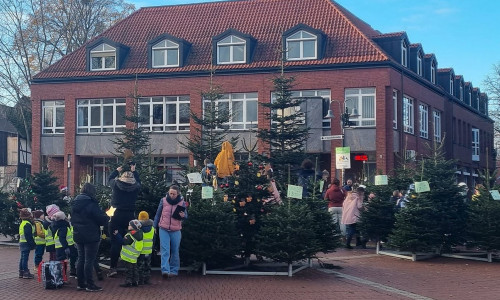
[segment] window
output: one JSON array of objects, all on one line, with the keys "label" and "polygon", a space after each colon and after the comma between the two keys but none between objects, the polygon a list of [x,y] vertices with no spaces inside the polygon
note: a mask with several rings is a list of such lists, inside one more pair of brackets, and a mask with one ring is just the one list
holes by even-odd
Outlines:
[{"label": "window", "polygon": [[287,60],[293,60],[316,59],[317,57],[317,36],[306,31],[302,30],[287,37],[286,40]]},{"label": "window", "polygon": [[108,176],[110,175],[112,166],[118,164],[118,159],[114,157],[93,157],[93,165],[92,172],[93,170],[92,179],[93,184],[98,185],[108,185]]},{"label": "window", "polygon": [[441,142],[441,112],[439,111],[433,111],[434,127],[434,138],[435,142]]},{"label": "window", "polygon": [[154,160],[157,165],[159,170],[165,170],[165,180],[169,185],[175,181],[180,182],[185,182],[185,178],[182,166],[189,166],[189,157],[155,157]]},{"label": "window", "polygon": [[398,107],[397,103],[398,99],[397,98],[398,92],[397,90],[393,90],[393,128],[396,129],[397,129],[397,119],[398,115],[397,108]]},{"label": "window", "polygon": [[401,64],[406,67],[408,66],[408,60],[407,56],[408,50],[408,45],[406,41],[407,40],[402,40],[401,45]]},{"label": "window", "polygon": [[479,133],[479,129],[475,128],[472,128],[472,160],[475,161],[479,161],[479,155],[480,151],[479,146],[480,148]]},{"label": "window", "polygon": [[233,35],[231,35],[217,42],[217,64],[245,63],[246,53],[246,44],[245,40]]},{"label": "window", "polygon": [[365,127],[369,127],[376,126],[375,109],[375,88],[356,88],[352,89],[345,89],[345,106],[352,115],[353,109],[357,109],[358,117],[351,117],[350,121],[354,123],[354,126]]},{"label": "window", "polygon": [[428,106],[424,104],[420,104],[419,106],[420,122],[420,137],[424,138],[428,138]]},{"label": "window", "polygon": [[105,133],[103,132],[111,133],[122,132],[125,127],[125,108],[126,104],[125,99],[121,98],[122,99],[93,99],[77,100],[77,125],[78,123],[77,132],[80,133]]},{"label": "window", "polygon": [[[327,115],[330,108],[331,90],[305,90],[303,91],[293,91],[291,95],[292,98],[298,98],[300,97],[304,98],[311,97],[315,97],[315,98],[319,97],[323,98],[322,109],[322,117],[323,115],[322,126],[324,128],[331,128],[331,118],[323,118]],[[271,96],[271,101],[274,102],[276,96],[273,92]],[[308,100],[316,101],[312,99]],[[332,104],[335,105],[337,104]]]},{"label": "window", "polygon": [[139,100],[139,114],[143,119],[140,126],[146,130],[153,131],[178,131],[189,130],[190,120],[190,105],[189,107],[190,100],[189,96],[159,96],[157,97],[141,97]]},{"label": "window", "polygon": [[169,40],[163,40],[159,42],[152,46],[152,68],[167,67],[179,67],[179,44],[173,42]]},{"label": "window", "polygon": [[403,100],[403,120],[404,132],[405,132],[413,134],[414,132],[414,124],[413,103],[413,99],[409,98],[408,96],[404,95]]},{"label": "window", "polygon": [[116,68],[116,48],[113,47],[105,43],[102,43],[94,48],[90,51],[91,63],[91,71],[113,70],[117,69]]},{"label": "window", "polygon": [[[257,128],[258,99],[258,93],[234,93],[232,94],[226,94],[216,101],[215,100],[216,111],[219,113],[228,113],[231,117],[229,122],[225,126],[230,129],[244,129]],[[209,100],[204,99],[205,107],[211,104]]]},{"label": "window", "polygon": [[42,101],[43,118],[42,133],[45,134],[55,134],[64,133],[65,104],[63,100],[58,100],[54,101]]},{"label": "window", "polygon": [[463,87],[463,86],[460,82],[459,93],[459,97],[462,102],[464,100],[464,96],[463,98],[464,95],[463,92],[464,94]]},{"label": "window", "polygon": [[432,61],[431,64],[431,71],[430,73],[431,77],[431,81],[434,85],[436,82],[436,65],[435,61]]},{"label": "window", "polygon": [[423,75],[423,71],[422,73],[423,68],[422,66],[423,56],[421,51],[418,51],[417,56],[417,74],[421,76]]},{"label": "window", "polygon": [[449,85],[450,91],[448,92],[452,95],[454,95],[454,76],[452,73],[450,76],[450,87]]}]

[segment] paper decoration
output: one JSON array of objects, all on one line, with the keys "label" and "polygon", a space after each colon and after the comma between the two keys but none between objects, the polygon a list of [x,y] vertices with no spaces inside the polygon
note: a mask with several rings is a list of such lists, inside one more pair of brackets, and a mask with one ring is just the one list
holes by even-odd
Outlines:
[{"label": "paper decoration", "polygon": [[350,152],[350,147],[337,147],[335,148],[336,158],[336,168],[339,169],[350,169],[351,167]]},{"label": "paper decoration", "polygon": [[213,197],[214,190],[213,187],[209,186],[203,186],[202,189],[202,193],[201,198],[204,199],[212,199]]},{"label": "paper decoration", "polygon": [[496,200],[500,200],[500,194],[498,190],[491,190],[490,193],[493,199]]},{"label": "paper decoration", "polygon": [[302,199],[303,189],[303,187],[302,186],[292,185],[288,185],[287,193],[287,197],[291,198]]},{"label": "paper decoration", "polygon": [[430,191],[430,187],[428,182],[427,181],[423,181],[421,182],[415,182],[415,191],[416,193],[420,193]]},{"label": "paper decoration", "polygon": [[111,206],[106,212],[106,214],[110,217],[112,217],[113,216],[116,209],[115,207]]},{"label": "paper decoration", "polygon": [[188,173],[187,176],[189,183],[202,183],[202,178],[200,173]]},{"label": "paper decoration", "polygon": [[375,185],[388,185],[388,176],[386,175],[376,175],[375,178]]},{"label": "paper decoration", "polygon": [[323,180],[320,181],[320,186],[319,191],[322,192],[323,190],[325,181]]}]

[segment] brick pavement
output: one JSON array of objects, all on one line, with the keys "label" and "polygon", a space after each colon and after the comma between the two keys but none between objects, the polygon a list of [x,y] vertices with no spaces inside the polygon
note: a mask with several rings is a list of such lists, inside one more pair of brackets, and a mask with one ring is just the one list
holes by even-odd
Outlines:
[{"label": "brick pavement", "polygon": [[[376,255],[374,249],[362,250],[348,250],[340,249],[336,252],[319,256],[321,261],[333,264],[334,269],[320,269],[316,262],[313,269],[306,269],[295,274],[292,278],[281,276],[202,275],[198,273],[181,273],[177,278],[162,280],[158,271],[153,273],[153,286],[130,288],[122,288],[117,286],[123,281],[123,277],[106,279],[99,283],[105,289],[101,292],[91,293],[83,291],[76,291],[76,281],[72,278],[70,285],[58,290],[44,290],[36,280],[17,279],[19,251],[17,247],[0,245],[0,299],[52,298],[77,300],[82,299],[117,299],[121,300],[134,299],[248,299],[256,300],[263,299],[418,299],[476,299],[487,300],[500,299],[500,264],[445,258],[437,258],[424,261],[413,262],[396,258]],[[31,267],[33,255],[30,260]]]}]

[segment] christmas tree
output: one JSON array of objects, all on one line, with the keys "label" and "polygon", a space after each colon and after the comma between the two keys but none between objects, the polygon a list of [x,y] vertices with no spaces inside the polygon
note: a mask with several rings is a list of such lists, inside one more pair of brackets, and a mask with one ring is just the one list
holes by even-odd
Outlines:
[{"label": "christmas tree", "polygon": [[475,198],[476,200],[470,203],[467,225],[467,245],[471,247],[478,247],[487,251],[491,251],[500,250],[500,201],[494,200],[486,188],[480,188],[478,197]]}]

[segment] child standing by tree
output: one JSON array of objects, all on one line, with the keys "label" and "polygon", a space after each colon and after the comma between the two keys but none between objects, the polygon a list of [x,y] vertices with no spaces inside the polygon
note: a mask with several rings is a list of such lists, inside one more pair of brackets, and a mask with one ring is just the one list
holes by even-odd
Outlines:
[{"label": "child standing by tree", "polygon": [[60,211],[54,214],[53,217],[54,220],[51,226],[52,232],[54,233],[54,237],[56,253],[56,260],[60,260],[60,261],[69,259],[70,265],[70,276],[76,276],[76,267],[77,251],[74,245],[73,234],[72,230],[64,212]]},{"label": "child standing by tree", "polygon": [[38,272],[38,267],[43,258],[43,256],[45,249],[46,242],[45,237],[45,233],[43,225],[44,216],[44,212],[40,210],[33,211],[35,231],[35,236],[34,238],[36,246],[35,250],[34,259],[35,271]]},{"label": "child standing by tree", "polygon": [[31,250],[35,249],[35,242],[33,237],[34,235],[35,229],[32,223],[32,216],[31,212],[28,208],[24,208],[20,210],[20,215],[21,223],[19,227],[19,242],[20,250],[19,273],[19,278],[31,279],[35,277],[29,271],[28,267],[29,255]]},{"label": "child standing by tree", "polygon": [[143,233],[140,229],[142,225],[140,221],[136,220],[130,220],[128,227],[128,231],[124,238],[120,235],[118,230],[116,230],[112,233],[116,236],[118,242],[123,245],[121,251],[120,255],[121,259],[125,262],[127,270],[126,278],[125,283],[119,285],[122,287],[133,287],[138,286],[138,278],[139,278],[137,266],[137,260],[139,257],[143,248]]},{"label": "child standing by tree", "polygon": [[149,214],[145,211],[141,211],[138,216],[138,219],[141,223],[141,229],[143,232],[143,247],[140,255],[138,259],[138,285],[150,285],[151,261],[151,257],[153,246],[153,240],[155,232],[153,225],[153,221],[149,218]]}]

